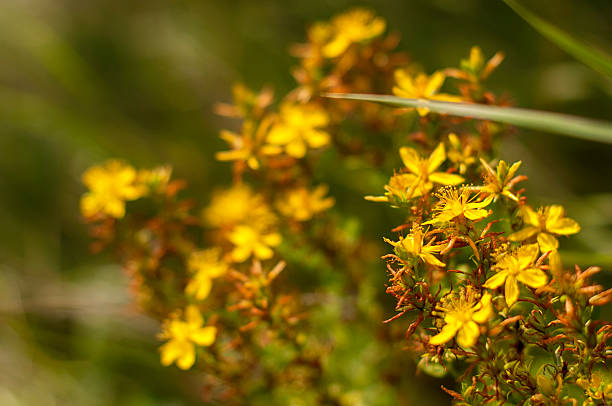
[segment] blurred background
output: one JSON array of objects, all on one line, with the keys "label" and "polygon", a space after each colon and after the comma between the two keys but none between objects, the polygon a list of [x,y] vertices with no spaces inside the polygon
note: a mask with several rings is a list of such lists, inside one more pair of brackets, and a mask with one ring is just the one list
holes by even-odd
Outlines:
[{"label": "blurred background", "polygon": [[[305,40],[305,26],[357,5],[368,6],[387,20],[389,28],[402,34],[401,48],[428,71],[458,64],[472,45],[480,45],[487,56],[501,49],[507,58],[488,82],[496,94],[506,94],[517,106],[562,112],[602,119],[612,120],[612,83],[555,47],[499,1],[477,0],[346,1],[342,0],[231,1],[193,0],[130,2],[115,0],[3,0],[0,4],[0,298],[0,405],[198,405],[198,394],[192,383],[199,378],[159,365],[156,340],[157,324],[131,310],[126,278],[109,256],[89,254],[86,227],[79,219],[80,175],[86,167],[114,156],[143,168],[169,162],[175,169],[175,176],[189,180],[193,195],[206,202],[213,186],[230,183],[228,165],[214,162],[213,153],[223,147],[217,132],[228,123],[212,114],[215,101],[231,102],[230,84],[239,80],[254,88],[273,83],[279,96],[296,86],[288,70],[297,63],[288,53],[289,45]],[[522,160],[531,202],[542,203],[560,202],[584,228],[574,239],[561,242],[567,261],[585,265],[601,264],[600,282],[612,286],[612,146],[522,130],[502,144],[501,159]],[[612,1],[538,0],[524,3],[542,17],[591,44],[612,53]],[[339,185],[338,209],[357,213],[367,206],[368,216],[360,220],[359,232],[381,237],[393,225],[386,210],[361,201],[364,194],[378,194],[386,178],[373,190],[357,184]],[[401,393],[402,404],[450,404],[449,398],[439,391],[440,380],[419,377],[385,388]],[[414,376],[415,364],[406,356],[406,374]],[[379,263],[380,289],[384,293],[384,266]],[[333,195],[335,180],[328,181]]]}]

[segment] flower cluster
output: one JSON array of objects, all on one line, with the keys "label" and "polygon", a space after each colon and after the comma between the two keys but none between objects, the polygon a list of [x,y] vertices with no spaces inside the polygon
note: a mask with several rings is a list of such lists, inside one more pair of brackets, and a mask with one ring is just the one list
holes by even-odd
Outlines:
[{"label": "flower cluster", "polygon": [[[611,387],[604,370],[611,353],[612,324],[595,318],[595,308],[612,301],[612,291],[590,281],[600,268],[566,270],[559,238],[580,232],[580,227],[558,204],[535,209],[519,183],[528,179],[519,173],[521,161],[510,164],[496,158],[495,139],[509,134],[508,127],[485,121],[444,116],[425,109],[398,109],[324,98],[327,92],[393,93],[401,97],[500,105],[507,104],[487,89],[484,82],[504,58],[500,52],[487,60],[476,46],[457,67],[436,70],[431,76],[414,67],[405,54],[396,51],[398,35],[386,34],[387,22],[365,8],[354,8],[327,21],[314,23],[307,31],[307,43],[294,45],[296,89],[277,99],[269,86],[257,92],[239,83],[233,87],[233,102],[217,104],[216,113],[234,121],[219,133],[228,149],[214,153],[217,160],[231,164],[232,184],[213,190],[208,205],[189,198],[186,181],[172,179],[169,166],[140,171],[117,159],[86,170],[82,179],[88,190],[81,199],[81,211],[94,237],[93,250],[112,246],[129,277],[137,306],[161,322],[160,363],[205,371],[203,401],[214,404],[314,404],[368,404],[364,388],[346,388],[345,377],[352,375],[358,353],[396,369],[361,381],[378,381],[384,375],[402,377],[406,366],[380,361],[396,336],[393,328],[409,318],[405,336],[421,370],[436,377],[454,373],[459,385],[453,390],[444,388],[457,404],[577,404],[602,404],[610,401]],[[355,174],[364,167],[380,176],[395,161],[399,168],[388,177],[382,196],[365,196],[368,201],[383,203],[400,211],[403,219],[386,245],[387,293],[395,298],[395,313],[380,327],[383,304],[377,303],[371,265],[381,253],[375,237],[361,232],[361,222],[352,211],[355,195],[343,203],[337,191],[364,191],[375,182]],[[342,342],[349,346],[348,362],[334,362],[344,351],[333,352]],[[351,348],[360,333],[368,350]]]}]

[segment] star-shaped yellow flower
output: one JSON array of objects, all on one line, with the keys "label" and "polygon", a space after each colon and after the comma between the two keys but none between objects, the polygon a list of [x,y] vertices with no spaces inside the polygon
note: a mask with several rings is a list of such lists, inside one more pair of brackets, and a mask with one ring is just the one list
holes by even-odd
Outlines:
[{"label": "star-shaped yellow flower", "polygon": [[553,205],[539,208],[537,212],[533,210],[530,206],[526,205],[521,208],[520,213],[525,225],[523,229],[507,237],[511,241],[523,241],[535,236],[542,253],[550,251],[557,251],[559,243],[555,236],[574,234],[580,232],[580,226],[576,221],[570,218],[564,217],[564,210],[562,206],[558,205]]},{"label": "star-shaped yellow flower", "polygon": [[408,193],[413,197],[417,197],[425,194],[433,188],[433,183],[445,185],[456,185],[463,182],[464,178],[458,175],[437,171],[440,166],[446,159],[444,144],[440,143],[428,158],[422,158],[415,149],[408,147],[402,147],[399,152],[402,160],[409,173],[405,177],[405,183],[411,182]]},{"label": "star-shaped yellow flower", "polygon": [[322,129],[329,124],[329,115],[320,107],[313,104],[303,104],[286,102],[281,106],[279,114],[276,121],[272,126],[267,136],[267,142],[273,146],[281,147],[289,155],[296,158],[302,158],[306,154],[307,148],[319,148],[330,144],[330,135]]},{"label": "star-shaped yellow flower", "polygon": [[187,269],[193,274],[185,289],[186,294],[194,297],[198,300],[204,300],[209,294],[212,287],[212,279],[216,278],[226,273],[229,267],[227,263],[223,262],[220,258],[221,251],[217,247],[204,250],[200,250],[192,252],[188,260]]},{"label": "star-shaped yellow flower", "polygon": [[472,289],[468,287],[465,291],[456,295],[448,296],[442,300],[440,305],[436,307],[436,311],[444,315],[444,321],[445,325],[439,333],[430,339],[429,343],[433,345],[441,345],[449,341],[456,336],[458,344],[462,347],[469,348],[475,345],[480,333],[480,329],[479,324],[484,324],[490,319],[493,313],[491,302],[491,295],[487,292],[479,299],[478,294]]},{"label": "star-shaped yellow flower", "polygon": [[319,31],[318,35],[326,37],[322,50],[323,56],[327,58],[334,58],[344,53],[352,43],[357,43],[371,39],[383,33],[386,27],[386,23],[384,19],[378,17],[369,10],[362,8],[355,8],[339,15],[333,18],[329,25],[325,24],[326,29],[324,32],[321,28],[321,24],[317,27]]},{"label": "star-shaped yellow flower", "polygon": [[474,221],[483,219],[489,215],[489,210],[483,209],[492,202],[494,196],[489,196],[480,202],[476,201],[478,195],[470,196],[470,191],[465,187],[460,189],[460,193],[455,187],[447,187],[437,194],[439,201],[434,208],[434,213],[432,219],[422,224],[436,224],[445,223],[457,218],[462,219],[463,218]]},{"label": "star-shaped yellow flower", "polygon": [[204,321],[199,311],[196,306],[188,306],[185,311],[184,320],[180,319],[178,314],[174,314],[169,319],[165,321],[160,338],[169,340],[160,347],[161,361],[162,365],[168,366],[175,362],[180,369],[187,370],[195,363],[195,346],[209,346],[213,344],[216,338],[217,328],[213,326],[203,326]]},{"label": "star-shaped yellow flower", "polygon": [[103,165],[90,167],[83,175],[82,178],[83,183],[89,188],[89,192],[82,197],[80,204],[83,216],[88,217],[92,217],[100,213],[108,215],[115,218],[122,218],[125,214],[125,202],[138,199],[146,193],[146,187],[139,180],[137,171],[132,167],[117,160],[110,160]]},{"label": "star-shaped yellow flower", "polygon": [[417,259],[421,259],[424,262],[436,266],[445,266],[445,263],[442,262],[433,255],[434,253],[438,253],[445,247],[442,245],[432,245],[432,241],[423,246],[423,232],[420,226],[412,229],[411,233],[404,237],[400,237],[399,241],[395,242],[388,239],[384,238],[386,242],[394,246],[394,250],[397,256],[404,262],[413,265]]},{"label": "star-shaped yellow flower", "polygon": [[543,286],[548,282],[548,278],[545,272],[534,266],[534,262],[538,255],[539,251],[537,244],[522,245],[516,251],[502,254],[493,268],[497,270],[497,273],[488,279],[483,286],[490,289],[496,289],[505,283],[505,298],[508,306],[512,306],[517,300],[519,296],[519,287],[517,281],[533,288],[539,288]]},{"label": "star-shaped yellow flower", "polygon": [[278,246],[282,240],[281,234],[274,232],[263,232],[250,226],[240,225],[235,228],[228,236],[229,241],[235,246],[231,253],[232,258],[237,262],[243,262],[253,255],[257,258],[263,260],[269,259],[274,256],[274,252],[271,247]]},{"label": "star-shaped yellow flower", "polygon": [[328,209],[334,205],[335,200],[330,197],[324,197],[329,189],[324,185],[320,185],[311,191],[304,187],[289,190],[283,194],[283,196],[277,200],[276,206],[281,214],[297,221],[308,221],[315,215]]},{"label": "star-shaped yellow flower", "polygon": [[[438,93],[444,82],[446,77],[444,72],[438,71],[429,76],[423,73],[412,75],[407,69],[399,69],[394,72],[396,86],[393,87],[392,91],[394,95],[401,97],[415,99],[424,99],[455,102],[461,102],[462,100],[459,96],[455,96],[443,93]],[[430,109],[422,107],[417,109],[419,116],[424,116],[428,114]]]}]

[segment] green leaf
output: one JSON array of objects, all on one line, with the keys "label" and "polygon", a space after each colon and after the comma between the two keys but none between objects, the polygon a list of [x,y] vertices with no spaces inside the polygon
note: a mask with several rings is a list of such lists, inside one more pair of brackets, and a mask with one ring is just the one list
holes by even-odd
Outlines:
[{"label": "green leaf", "polygon": [[565,32],[537,16],[519,4],[514,0],[502,0],[521,17],[542,35],[551,41],[578,60],[595,70],[601,73],[612,77],[612,57],[601,51],[595,49],[584,44],[573,38]]},{"label": "green leaf", "polygon": [[608,143],[612,143],[612,123],[556,113],[517,108],[484,105],[480,104],[461,103],[404,98],[388,95],[358,94],[333,94],[324,94],[325,97],[340,99],[374,102],[399,107],[426,108],[437,113],[501,122],[532,129],[569,136],[586,140]]}]

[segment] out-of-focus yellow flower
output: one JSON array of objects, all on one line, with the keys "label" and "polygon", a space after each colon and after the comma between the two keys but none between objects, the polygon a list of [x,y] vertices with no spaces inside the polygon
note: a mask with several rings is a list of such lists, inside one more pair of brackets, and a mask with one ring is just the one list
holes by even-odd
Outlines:
[{"label": "out-of-focus yellow flower", "polygon": [[514,163],[509,167],[505,161],[501,160],[500,161],[495,172],[481,157],[480,161],[485,171],[484,185],[478,189],[496,197],[501,196],[505,196],[518,203],[518,197],[513,193],[512,189],[515,184],[525,179],[525,176],[515,176],[516,173],[522,162],[518,161]]},{"label": "out-of-focus yellow flower", "polygon": [[231,253],[232,259],[238,262],[243,262],[253,255],[257,258],[263,260],[269,259],[274,256],[274,252],[271,247],[278,246],[282,240],[281,234],[274,232],[263,232],[253,227],[240,225],[236,227],[228,236],[229,241],[234,244],[234,248]]},{"label": "out-of-focus yellow flower", "polygon": [[246,184],[237,184],[228,189],[216,191],[213,195],[210,205],[203,212],[203,220],[208,226],[229,229],[239,224],[248,225],[258,229],[265,229],[276,223],[276,217],[269,207],[266,203],[262,195],[255,193]]},{"label": "out-of-focus yellow flower", "polygon": [[419,227],[415,227],[406,237],[401,237],[397,242],[384,238],[385,241],[393,246],[396,254],[403,262],[413,265],[417,259],[421,259],[424,262],[436,266],[445,266],[445,264],[436,258],[433,254],[438,253],[444,248],[442,245],[432,245],[432,241],[425,245],[423,245],[423,230]]},{"label": "out-of-focus yellow flower", "polygon": [[328,189],[325,185],[320,185],[310,192],[306,187],[301,187],[287,191],[278,200],[276,205],[280,213],[287,217],[300,221],[308,221],[315,215],[328,209],[334,205],[334,199],[330,197],[324,197],[327,193]]},{"label": "out-of-focus yellow flower", "polygon": [[89,188],[89,192],[82,197],[80,204],[82,214],[86,217],[91,217],[101,213],[117,218],[122,218],[125,214],[125,202],[138,199],[146,193],[146,187],[139,181],[136,169],[117,160],[110,160],[103,165],[90,167],[83,175],[82,178],[83,183]]},{"label": "out-of-focus yellow flower", "polygon": [[313,148],[319,148],[328,145],[330,141],[330,135],[322,129],[329,124],[329,115],[320,107],[313,104],[302,104],[286,102],[281,106],[279,114],[276,121],[272,126],[267,137],[267,142],[273,146],[282,147],[287,154],[296,158],[302,158],[306,153],[308,147]]},{"label": "out-of-focus yellow flower", "polygon": [[339,15],[333,18],[329,24],[321,24],[315,25],[311,31],[315,28],[317,30],[309,35],[322,44],[322,55],[328,58],[334,58],[344,53],[353,43],[357,43],[369,40],[383,33],[386,27],[386,23],[384,19],[377,16],[369,10],[362,8],[355,8]]},{"label": "out-of-focus yellow flower", "polygon": [[440,332],[430,339],[429,343],[433,345],[441,345],[449,341],[456,336],[458,344],[462,347],[469,348],[475,345],[480,333],[480,329],[479,324],[483,324],[487,322],[493,314],[493,309],[491,303],[491,295],[487,292],[481,297],[470,287],[460,293],[451,295],[443,298],[436,310],[443,315],[445,324]]},{"label": "out-of-focus yellow flower", "polygon": [[558,249],[559,243],[555,236],[576,234],[580,231],[580,226],[576,221],[570,218],[564,217],[564,210],[562,206],[558,205],[553,205],[539,208],[537,212],[533,210],[530,206],[526,205],[521,208],[520,213],[525,225],[523,229],[507,237],[511,241],[523,241],[537,235],[537,241],[540,248],[541,252],[555,251]]},{"label": "out-of-focus yellow flower", "polygon": [[505,283],[505,298],[508,306],[512,306],[517,300],[519,296],[519,287],[517,281],[533,288],[539,288],[547,284],[548,278],[545,272],[535,267],[534,262],[537,257],[539,252],[537,244],[522,245],[515,252],[504,253],[499,256],[497,262],[493,267],[498,272],[488,279],[483,286],[490,289],[496,289]]},{"label": "out-of-focus yellow flower", "polygon": [[[423,73],[413,75],[406,69],[399,69],[394,72],[396,86],[393,87],[392,92],[397,96],[407,98],[424,99],[455,102],[460,102],[463,100],[460,97],[438,92],[445,80],[445,73],[438,71],[429,76]],[[428,114],[430,109],[422,107],[417,109],[418,115],[423,116]]]},{"label": "out-of-focus yellow flower", "polygon": [[434,208],[433,219],[422,224],[436,224],[448,222],[456,218],[465,218],[474,221],[482,219],[488,216],[489,212],[484,208],[492,202],[494,196],[489,196],[482,201],[474,201],[478,198],[478,194],[471,197],[468,188],[461,188],[460,193],[455,187],[447,187],[437,194],[439,201]]},{"label": "out-of-focus yellow flower", "polygon": [[192,252],[188,260],[187,266],[192,276],[185,289],[185,293],[190,296],[194,297],[198,300],[204,300],[209,294],[212,287],[212,279],[216,278],[226,273],[229,267],[227,263],[223,262],[220,258],[221,251],[218,247],[204,250],[200,250]]},{"label": "out-of-focus yellow flower", "polygon": [[470,166],[476,162],[476,158],[473,153],[474,152],[472,146],[468,144],[463,146],[458,136],[454,133],[450,133],[448,136],[449,140],[450,148],[447,154],[449,160],[455,164],[459,168],[459,173],[464,174],[466,171],[468,166]]},{"label": "out-of-focus yellow flower", "polygon": [[258,170],[261,164],[260,161],[262,157],[280,153],[281,149],[277,146],[265,144],[265,139],[272,120],[267,116],[258,124],[250,120],[245,120],[243,124],[241,134],[237,134],[227,130],[221,130],[220,137],[230,145],[231,150],[217,152],[214,157],[220,161],[233,161],[242,162],[253,170]]},{"label": "out-of-focus yellow flower", "polygon": [[169,340],[160,347],[161,359],[162,365],[168,366],[175,362],[180,369],[187,370],[195,363],[195,346],[209,346],[213,344],[216,338],[217,328],[214,326],[203,326],[204,321],[199,311],[196,306],[188,306],[184,313],[184,320],[179,318],[179,314],[174,314],[164,322],[160,338]]},{"label": "out-of-focus yellow flower", "polygon": [[592,406],[612,403],[612,383],[609,379],[605,379],[599,371],[594,371],[591,375],[590,379],[583,377],[576,380],[576,383],[585,390],[587,397],[582,406]]},{"label": "out-of-focus yellow flower", "polygon": [[[443,185],[456,185],[461,183],[465,180],[459,175],[436,171],[446,159],[444,144],[440,143],[428,158],[422,158],[415,149],[408,147],[402,147],[399,152],[403,163],[411,175],[412,183],[410,189],[412,197],[420,196],[425,194],[433,188],[433,183],[437,183]],[[407,183],[408,178],[404,179]]]}]

